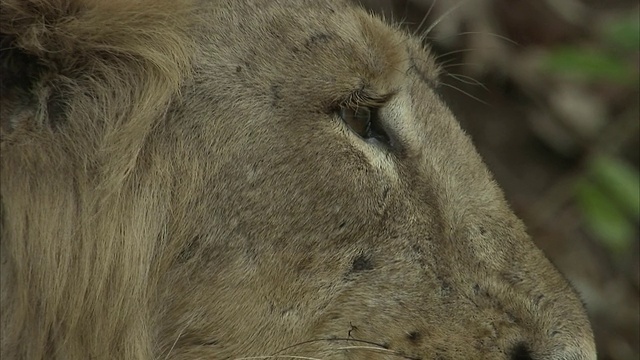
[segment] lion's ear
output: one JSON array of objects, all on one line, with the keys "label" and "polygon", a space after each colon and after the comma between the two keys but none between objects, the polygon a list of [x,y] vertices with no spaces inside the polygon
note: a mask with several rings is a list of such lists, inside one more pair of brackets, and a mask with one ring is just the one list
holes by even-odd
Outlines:
[{"label": "lion's ear", "polygon": [[19,129],[26,130],[34,130],[55,127],[55,122],[64,118],[62,107],[63,92],[62,85],[64,76],[73,76],[73,68],[78,65],[79,47],[75,44],[84,40],[75,36],[71,23],[81,11],[81,3],[70,1],[39,1],[3,0],[0,6],[0,129],[3,137]]},{"label": "lion's ear", "polygon": [[115,129],[132,121],[143,127],[142,121],[152,121],[155,112],[162,109],[177,90],[188,69],[191,51],[189,31],[188,1],[70,0],[3,0],[0,4],[0,91],[0,127],[3,137],[19,129],[37,130],[58,129],[68,125],[82,134],[85,126],[98,130]]}]

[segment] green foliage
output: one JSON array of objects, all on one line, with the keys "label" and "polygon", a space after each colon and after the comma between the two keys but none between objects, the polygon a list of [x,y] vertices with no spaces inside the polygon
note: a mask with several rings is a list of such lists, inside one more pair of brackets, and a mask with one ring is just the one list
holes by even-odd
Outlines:
[{"label": "green foliage", "polygon": [[626,85],[638,85],[638,72],[637,61],[629,60],[629,56],[636,57],[640,47],[640,21],[638,13],[611,23],[601,29],[601,36],[603,43],[600,47],[589,48],[585,47],[567,46],[558,48],[549,53],[543,64],[543,69],[549,72],[573,76],[592,82],[611,82]]},{"label": "green foliage", "polygon": [[603,243],[612,253],[619,253],[630,249],[636,229],[640,210],[640,176],[637,169],[615,158],[599,156],[588,164],[588,169],[585,175],[576,185],[576,199],[582,211],[588,227]]},{"label": "green foliage", "polygon": [[[596,156],[588,164],[585,172],[575,185],[575,198],[588,228],[603,244],[611,253],[618,254],[631,250],[636,233],[640,216],[640,177],[638,169],[614,157],[604,156]],[[635,13],[611,23],[601,29],[600,44],[593,44],[589,47],[571,46],[560,47],[552,51],[545,60],[543,66],[548,72],[571,76],[592,83],[613,83],[636,88],[640,82],[638,71],[638,56],[640,49],[640,17]]]},{"label": "green foliage", "polygon": [[592,160],[590,164],[590,174],[594,180],[603,187],[612,198],[626,213],[635,218],[640,217],[640,178],[637,170],[629,165],[615,158],[600,156]]},{"label": "green foliage", "polygon": [[628,84],[635,81],[632,77],[628,65],[617,57],[595,50],[570,47],[565,47],[554,50],[546,60],[545,67],[548,71],[555,72],[582,78],[588,81],[610,81],[622,84]]},{"label": "green foliage", "polygon": [[606,42],[612,44],[617,48],[628,52],[637,51],[640,47],[640,17],[636,14],[631,14],[628,18],[624,18],[612,23],[603,30],[603,34]]}]

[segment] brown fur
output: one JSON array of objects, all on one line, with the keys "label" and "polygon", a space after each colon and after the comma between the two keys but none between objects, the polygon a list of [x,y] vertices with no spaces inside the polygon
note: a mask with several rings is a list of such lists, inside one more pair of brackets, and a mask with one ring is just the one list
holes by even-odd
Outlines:
[{"label": "brown fur", "polygon": [[[474,149],[436,93],[438,68],[417,40],[340,0],[242,0],[189,3],[184,1],[2,0],[0,27],[2,49],[1,146],[2,359],[231,359],[252,356],[303,356],[326,359],[596,359],[591,330],[578,297],[528,237],[520,221],[513,215]],[[381,107],[379,116],[391,138],[391,148],[359,138],[342,123],[335,110],[344,103]]]}]

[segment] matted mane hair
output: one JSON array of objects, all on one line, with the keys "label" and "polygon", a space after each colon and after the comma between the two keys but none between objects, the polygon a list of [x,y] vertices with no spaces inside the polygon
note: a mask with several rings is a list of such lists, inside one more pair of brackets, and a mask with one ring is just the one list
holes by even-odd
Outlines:
[{"label": "matted mane hair", "polygon": [[0,109],[1,283],[1,359],[128,359],[153,357],[151,312],[160,245],[163,241],[170,193],[161,184],[167,180],[171,165],[158,154],[143,151],[189,72],[193,47],[189,36],[191,8],[185,1],[167,0],[2,0],[0,7],[1,83]]}]

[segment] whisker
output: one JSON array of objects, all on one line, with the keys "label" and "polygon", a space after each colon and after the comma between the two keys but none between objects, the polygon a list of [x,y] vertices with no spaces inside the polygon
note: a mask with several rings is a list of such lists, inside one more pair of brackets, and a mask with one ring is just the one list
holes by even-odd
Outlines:
[{"label": "whisker", "polygon": [[405,16],[404,15],[401,19],[395,20],[392,14],[392,20],[394,24],[400,28],[406,28],[411,24],[407,21],[407,17]]},{"label": "whisker", "polygon": [[453,89],[477,101],[485,105],[489,105],[488,103],[482,100],[475,96],[474,96],[467,92],[453,85],[442,82],[443,83],[440,83],[441,86],[445,86]]},{"label": "whisker", "polygon": [[468,35],[480,34],[481,35],[487,35],[498,38],[515,46],[520,47],[521,45],[517,42],[505,36],[496,33],[488,32],[487,32],[486,32],[464,31],[466,32],[461,32],[454,35],[447,36],[442,38],[443,39],[447,39],[459,36]]},{"label": "whisker", "polygon": [[435,5],[437,2],[437,0],[433,0],[433,1],[430,6],[426,13],[426,17],[430,17],[428,16],[430,15],[432,10],[434,9]]},{"label": "whisker", "polygon": [[469,76],[464,75],[460,74],[457,74],[446,72],[446,76],[450,77],[456,80],[465,84],[479,86],[484,89],[484,90],[489,91],[487,87],[479,81]]},{"label": "whisker", "polygon": [[455,63],[451,62],[454,60],[449,60],[437,64],[441,67],[439,68],[445,69],[463,66],[467,66],[474,65],[478,66],[482,64],[478,62],[461,62]]},{"label": "whisker", "polygon": [[[393,15],[395,7],[391,6],[391,11],[393,24],[399,27],[408,31],[409,29],[414,27],[417,23],[413,21],[408,21],[408,7],[410,2],[406,0],[404,8],[401,12],[403,14],[401,18],[399,16],[400,12],[395,16]],[[411,32],[411,36],[415,36],[415,31]],[[423,22],[421,21],[420,25]],[[428,12],[427,14],[426,16],[428,16]]]},{"label": "whisker", "polygon": [[458,3],[452,7],[450,8],[445,12],[437,19],[431,25],[425,32],[421,37],[424,41],[430,33],[438,24],[455,11],[459,9],[462,5],[467,3],[469,1],[467,0],[463,0]]},{"label": "whisker", "polygon": [[282,352],[298,347],[309,344],[320,342],[351,342],[364,344],[373,346],[382,349],[386,349],[386,345],[376,343],[371,341],[357,339],[355,338],[326,338],[324,339],[314,339],[301,342],[284,348],[274,353],[274,355],[278,355]]},{"label": "whisker", "polygon": [[459,53],[463,53],[468,52],[480,50],[479,48],[466,48],[464,49],[454,50],[439,55],[434,59],[437,61],[442,58]]},{"label": "whisker", "polygon": [[399,352],[387,349],[383,349],[375,347],[359,346],[344,346],[346,347],[341,347],[334,349],[337,350],[367,350],[373,352],[377,352],[384,353],[401,358],[413,360],[413,358],[405,355],[400,354]]},{"label": "whisker", "polygon": [[431,13],[431,12],[435,6],[437,0],[434,0],[431,4],[422,20],[421,21],[418,26],[414,31],[412,35],[414,36],[421,37],[419,34],[426,21]]},{"label": "whisker", "polygon": [[[469,62],[465,62],[450,64],[452,62],[458,59],[453,58],[451,59],[441,61],[437,60],[439,57],[437,58],[433,58],[433,60],[439,67],[444,69],[444,68],[457,66],[466,65],[479,65],[480,63]],[[431,62],[419,57],[415,57],[417,58],[411,58],[412,60],[417,61],[421,61],[425,63],[429,63],[430,64]]]}]

